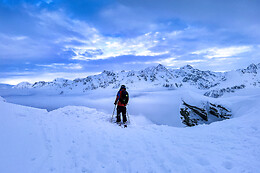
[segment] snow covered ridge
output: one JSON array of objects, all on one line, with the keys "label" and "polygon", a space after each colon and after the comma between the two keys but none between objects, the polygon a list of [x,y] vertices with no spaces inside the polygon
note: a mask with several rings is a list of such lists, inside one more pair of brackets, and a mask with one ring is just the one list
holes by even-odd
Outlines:
[{"label": "snow covered ridge", "polygon": [[51,82],[40,81],[33,84],[29,84],[28,82],[23,82],[13,87],[21,89],[30,88],[50,88],[58,90],[60,94],[61,93],[73,91],[84,92],[88,90],[92,90],[100,88],[119,88],[120,85],[123,84],[130,88],[141,88],[148,87],[146,88],[156,87],[177,88],[185,86],[193,86],[199,89],[203,89],[205,90],[214,88],[221,85],[225,86],[221,88],[231,87],[235,85],[229,82],[233,80],[236,75],[236,79],[235,83],[240,82],[236,85],[243,85],[260,86],[260,78],[259,76],[260,64],[256,65],[252,64],[245,69],[241,69],[234,71],[222,73],[220,72],[203,71],[196,69],[189,65],[187,65],[179,69],[167,69],[164,65],[159,64],[158,66],[149,67],[143,70],[137,71],[124,71],[118,72],[108,71],[104,70],[101,74],[97,75],[89,76],[85,78],[79,78],[74,80],[70,80],[59,78]]}]

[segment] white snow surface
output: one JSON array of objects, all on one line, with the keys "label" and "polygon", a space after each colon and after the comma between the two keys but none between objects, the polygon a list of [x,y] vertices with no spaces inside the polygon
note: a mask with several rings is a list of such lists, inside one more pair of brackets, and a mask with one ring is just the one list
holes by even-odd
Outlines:
[{"label": "white snow surface", "polygon": [[260,169],[260,130],[259,126],[260,122],[259,107],[260,107],[259,90],[226,98],[224,102],[228,103],[234,111],[234,118],[227,120],[213,123],[209,125],[201,125],[190,128],[181,128],[162,125],[155,125],[142,116],[130,116],[131,124],[126,128],[122,128],[110,122],[111,115],[98,111],[95,109],[82,106],[68,106],[51,111],[23,106],[0,101],[0,137],[1,141],[0,150],[0,172],[7,173],[34,173],[57,172],[61,173],[82,172],[179,172],[187,173],[194,172],[232,172],[236,173],[243,172],[250,172],[257,173]]}]

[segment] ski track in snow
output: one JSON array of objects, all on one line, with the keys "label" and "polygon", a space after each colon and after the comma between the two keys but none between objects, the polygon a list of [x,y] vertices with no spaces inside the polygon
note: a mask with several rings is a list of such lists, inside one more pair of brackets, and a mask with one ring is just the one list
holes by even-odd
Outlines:
[{"label": "ski track in snow", "polygon": [[260,120],[257,108],[252,110],[246,115],[220,122],[216,122],[209,125],[202,125],[191,128],[179,128],[145,123],[142,118],[131,116],[131,124],[126,128],[122,128],[110,122],[111,115],[106,114],[90,108],[77,106],[68,106],[49,112],[45,110],[21,106],[4,102],[0,102],[1,117],[0,117],[2,124],[0,128],[1,145],[0,150],[0,172],[35,172],[39,173],[44,172],[80,172],[84,173],[91,172],[182,172],[186,173],[195,172],[259,172],[260,164],[260,141],[259,124]]}]

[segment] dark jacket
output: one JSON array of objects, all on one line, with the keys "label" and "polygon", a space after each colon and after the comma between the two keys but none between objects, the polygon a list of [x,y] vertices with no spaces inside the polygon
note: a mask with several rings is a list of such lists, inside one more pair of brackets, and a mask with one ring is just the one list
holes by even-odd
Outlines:
[{"label": "dark jacket", "polygon": [[[128,102],[129,98],[128,91],[127,93],[126,89],[120,89],[117,94],[117,96],[115,102],[115,104],[116,102],[118,106],[126,106]],[[120,101],[120,97],[122,96],[122,92],[126,92],[127,96],[127,99],[126,104],[125,104]]]}]

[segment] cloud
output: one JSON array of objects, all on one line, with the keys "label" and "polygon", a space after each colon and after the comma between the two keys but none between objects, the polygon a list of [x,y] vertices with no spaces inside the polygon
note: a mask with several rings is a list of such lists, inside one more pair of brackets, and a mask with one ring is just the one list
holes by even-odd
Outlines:
[{"label": "cloud", "polygon": [[27,36],[17,36],[13,37],[10,37],[10,39],[12,39],[16,41],[24,40],[28,38]]},{"label": "cloud", "polygon": [[[100,33],[96,28],[81,20],[69,18],[63,10],[51,11],[44,9],[37,13],[34,12],[32,6],[25,7],[25,11],[22,10],[23,14],[27,16],[28,20],[32,22],[31,34],[23,36],[10,34],[6,33],[2,35],[2,43],[0,46],[0,56],[6,59],[15,58],[13,59],[20,58],[30,60],[42,59],[54,61],[59,58],[65,58],[75,60],[94,60],[111,58],[124,55],[149,56],[155,56],[167,53],[167,50],[154,52],[151,48],[158,44],[158,32],[151,33],[153,32],[143,34],[139,36],[130,38],[107,36]],[[4,44],[8,41],[8,45]]]},{"label": "cloud", "polygon": [[117,38],[108,36],[106,37],[101,35],[97,35],[98,39],[94,39],[94,42],[86,42],[85,45],[79,46],[71,46],[67,48],[71,50],[75,53],[75,56],[71,59],[78,60],[85,60],[87,61],[92,60],[107,59],[119,56],[127,55],[142,56],[156,56],[166,54],[169,52],[167,50],[159,51],[161,50],[153,51],[152,48],[159,44],[159,42],[161,41],[157,40],[162,38],[158,37],[159,32],[152,33],[150,32],[134,38]]},{"label": "cloud", "polygon": [[[234,69],[242,68],[247,65],[253,62],[258,64],[259,60],[259,46],[232,46],[230,47],[221,47],[223,48],[213,47],[209,48],[195,51],[189,50],[191,51],[184,51],[177,54],[171,54],[167,57],[161,57],[153,60],[139,61],[134,61],[126,64],[162,64],[169,67],[178,68],[189,64],[195,67],[203,70],[222,71],[228,71]],[[225,64],[225,66],[222,65]]]},{"label": "cloud", "polygon": [[60,63],[54,63],[46,65],[41,64],[37,64],[37,66],[41,67],[45,67],[57,69],[64,69],[75,70],[79,70],[83,68],[83,66],[79,64],[75,64],[71,63],[70,64]]},{"label": "cloud", "polygon": [[[180,0],[164,0],[160,1],[154,0],[145,0],[141,1],[135,0],[121,0],[120,3],[121,4],[132,10],[134,14],[139,14],[139,19],[137,16],[136,20],[142,19],[144,16],[152,21],[157,21],[162,18],[167,19],[171,18],[176,19],[176,18],[187,22],[188,23],[195,23],[215,27],[215,29],[220,28],[226,28],[234,30],[247,30],[249,26],[259,27],[260,21],[259,23],[260,10],[259,12],[260,2],[257,0],[252,0],[248,1],[240,0],[231,0],[227,1],[223,0],[210,0],[212,1],[198,0],[194,1],[186,0],[178,1]],[[117,9],[113,12],[118,14]]]},{"label": "cloud", "polygon": [[228,57],[232,57],[238,55],[242,53],[248,52],[252,50],[251,46],[232,46],[234,47],[219,48],[215,47],[197,51],[191,53],[193,54],[202,55],[207,58],[211,59],[213,58]]},{"label": "cloud", "polygon": [[[20,16],[16,16],[8,21],[4,20],[3,24],[1,24],[0,33],[0,58],[7,59],[24,59],[34,61],[45,59],[46,60],[54,61],[58,59],[63,58],[64,53],[67,46],[81,45],[91,41],[97,32],[94,27],[90,27],[87,23],[74,19],[68,18],[62,10],[56,11],[52,11],[42,10],[35,12],[33,7],[23,7],[23,10],[21,10],[22,16],[26,16],[26,20],[28,20],[28,26],[26,22],[18,26],[19,22],[15,24],[19,17]],[[7,12],[6,16],[15,13],[13,11]],[[25,28],[29,30],[24,32]],[[10,27],[8,29],[4,27]],[[25,20],[24,18],[20,20]]]}]

